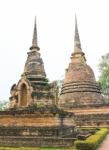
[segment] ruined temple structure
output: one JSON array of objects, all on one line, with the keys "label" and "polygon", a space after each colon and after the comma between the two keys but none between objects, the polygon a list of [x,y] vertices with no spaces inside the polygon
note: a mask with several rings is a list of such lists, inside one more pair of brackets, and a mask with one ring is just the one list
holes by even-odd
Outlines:
[{"label": "ruined temple structure", "polygon": [[71,62],[70,62],[68,67],[66,70],[66,72],[64,82],[62,86],[62,88],[59,100],[59,106],[62,108],[75,108],[87,107],[91,106],[92,107],[99,106],[103,106],[105,103],[103,96],[101,94],[100,88],[98,84],[96,82],[93,70],[91,68],[86,62],[85,54],[82,50],[79,35],[78,29],[76,15],[75,17],[75,27],[74,46],[74,51],[71,56]]},{"label": "ruined temple structure", "polygon": [[47,79],[46,74],[44,68],[44,64],[39,52],[40,48],[38,46],[37,36],[36,19],[35,20],[32,45],[28,54],[27,60],[25,64],[24,71],[18,83],[13,85],[11,89],[11,95],[9,105],[9,109],[6,111],[0,111],[0,146],[17,147],[71,147],[75,138],[75,128],[74,113],[70,112],[67,112],[61,109],[60,109],[56,106],[58,98],[58,88],[56,82],[49,83]]},{"label": "ruined temple structure", "polygon": [[19,110],[18,109],[14,110],[4,111],[0,111],[0,147],[48,147],[72,147],[74,141],[76,137],[75,136],[75,123],[73,119],[72,120],[73,114],[73,113],[66,112],[62,110],[55,108],[50,107],[52,108],[46,109],[41,109],[43,108],[37,109],[30,109],[32,108]]},{"label": "ruined temple structure", "polygon": [[32,45],[28,54],[27,60],[25,64],[24,71],[18,83],[13,85],[11,89],[11,95],[9,105],[9,109],[6,111],[0,111],[0,146],[15,147],[64,147],[72,147],[75,139],[77,139],[78,132],[76,126],[109,126],[109,106],[106,106],[103,96],[101,94],[99,86],[97,85],[93,71],[86,63],[85,55],[81,48],[81,45],[78,30],[77,23],[77,19],[75,22],[74,52],[72,54],[71,58],[71,62],[66,72],[65,78],[59,98],[58,97],[58,88],[56,82],[50,83],[48,82],[44,68],[44,64],[39,52],[40,48],[38,46],[37,36],[36,19],[35,21],[34,28]]},{"label": "ruined temple structure", "polygon": [[85,53],[82,51],[80,39],[78,29],[76,15],[75,18],[75,26],[74,45],[74,51],[71,56],[71,62],[70,62],[68,67],[66,70],[64,82],[62,86],[58,104],[60,108],[61,108],[67,111],[68,112],[73,112],[75,115],[75,121],[77,126],[102,126],[109,127],[109,106],[107,105],[106,105],[104,97],[103,97],[99,86],[96,82],[93,70],[91,68],[86,62]]},{"label": "ruined temple structure", "polygon": [[27,107],[31,105],[50,105],[54,104],[53,105],[57,103],[58,88],[56,82],[50,83],[48,83],[48,79],[47,79],[44,67],[44,64],[42,59],[40,55],[40,49],[38,45],[37,33],[36,20],[35,18],[34,30],[33,35],[32,46],[30,47],[30,51],[27,53],[28,55],[25,65],[23,75],[22,73],[21,78],[18,83],[13,85],[11,89],[10,106],[10,108],[20,108]]}]

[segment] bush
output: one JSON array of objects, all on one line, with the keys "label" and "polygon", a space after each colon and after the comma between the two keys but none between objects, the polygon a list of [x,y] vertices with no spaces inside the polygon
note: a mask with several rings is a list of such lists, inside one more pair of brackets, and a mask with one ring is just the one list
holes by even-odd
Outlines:
[{"label": "bush", "polygon": [[72,148],[73,149],[69,149],[57,148],[30,148],[22,147],[16,148],[12,147],[8,148],[10,147],[0,147],[0,150],[76,150]]},{"label": "bush", "polygon": [[7,147],[0,147],[0,150],[41,150],[38,148],[30,148],[22,147],[18,148],[10,147],[11,148]]},{"label": "bush", "polygon": [[89,137],[84,141],[80,140],[74,142],[75,148],[78,150],[96,150],[96,149],[105,137],[107,135],[108,131],[108,129],[104,128],[103,128],[97,132],[95,132],[97,133]]}]

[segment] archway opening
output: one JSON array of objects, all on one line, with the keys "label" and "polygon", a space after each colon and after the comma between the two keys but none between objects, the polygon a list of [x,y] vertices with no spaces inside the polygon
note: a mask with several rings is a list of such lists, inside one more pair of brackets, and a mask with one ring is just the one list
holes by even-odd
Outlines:
[{"label": "archway opening", "polygon": [[26,106],[27,104],[27,88],[25,84],[22,84],[21,89],[21,93],[20,106]]}]

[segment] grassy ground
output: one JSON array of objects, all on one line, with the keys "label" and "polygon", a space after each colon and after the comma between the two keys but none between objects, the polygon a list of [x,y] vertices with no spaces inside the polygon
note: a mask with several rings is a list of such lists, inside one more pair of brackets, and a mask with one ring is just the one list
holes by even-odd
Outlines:
[{"label": "grassy ground", "polygon": [[27,147],[23,148],[25,147],[15,148],[10,148],[6,147],[8,148],[4,147],[0,147],[0,150],[76,150],[72,148],[68,149],[67,147],[66,149],[62,148],[25,148]]}]

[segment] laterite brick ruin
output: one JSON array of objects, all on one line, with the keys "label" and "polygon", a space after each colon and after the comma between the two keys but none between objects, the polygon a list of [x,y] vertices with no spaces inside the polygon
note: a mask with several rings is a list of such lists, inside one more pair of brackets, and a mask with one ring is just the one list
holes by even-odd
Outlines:
[{"label": "laterite brick ruin", "polygon": [[96,126],[94,127],[103,126],[109,126],[109,106],[106,105],[105,100],[95,79],[94,73],[90,66],[86,62],[85,54],[82,50],[81,45],[78,29],[76,15],[75,17],[75,21],[74,44],[74,50],[71,56],[71,60],[65,74],[65,78],[62,86],[60,96],[59,93],[59,89],[56,81],[52,82],[48,82],[48,81],[44,67],[44,63],[40,53],[40,49],[38,45],[36,19],[35,19],[33,35],[32,45],[29,50],[23,73],[17,83],[12,85],[10,92],[11,94],[9,100],[9,109],[6,111],[0,111],[0,146],[5,146],[18,147],[22,146],[27,147],[71,147],[73,143],[76,138],[76,126]]}]

